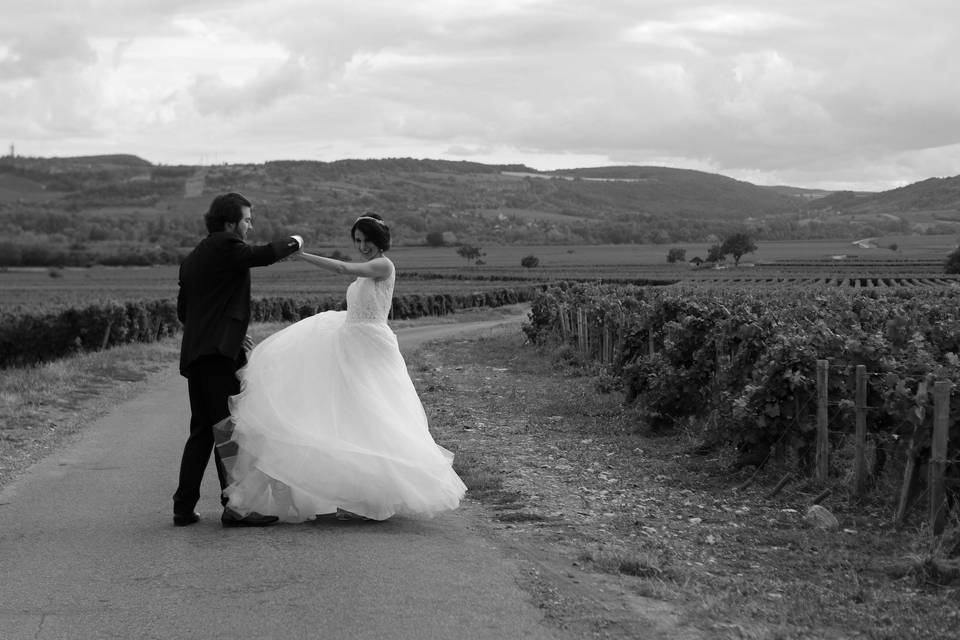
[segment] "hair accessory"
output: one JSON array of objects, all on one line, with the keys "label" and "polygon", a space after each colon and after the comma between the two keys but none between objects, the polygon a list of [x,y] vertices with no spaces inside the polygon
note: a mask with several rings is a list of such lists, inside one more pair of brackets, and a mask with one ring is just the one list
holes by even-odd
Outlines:
[{"label": "hair accessory", "polygon": [[387,227],[386,223],[379,219],[371,216],[359,216],[355,222],[356,223],[362,220],[370,220],[379,224],[384,227]]}]

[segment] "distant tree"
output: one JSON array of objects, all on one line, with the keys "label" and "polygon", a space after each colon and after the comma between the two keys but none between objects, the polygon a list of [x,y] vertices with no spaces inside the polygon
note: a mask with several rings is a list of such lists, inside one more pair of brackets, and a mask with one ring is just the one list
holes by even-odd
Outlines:
[{"label": "distant tree", "polygon": [[686,250],[682,248],[670,248],[667,254],[667,262],[670,263],[682,262],[686,260]]},{"label": "distant tree", "polygon": [[735,266],[737,266],[742,256],[748,253],[755,251],[757,247],[752,237],[748,233],[741,232],[732,234],[725,239],[721,247],[722,255],[733,255]]},{"label": "distant tree", "polygon": [[891,243],[888,245],[888,249],[894,252],[898,251],[899,247],[897,243]]},{"label": "distant tree", "polygon": [[482,257],[486,255],[480,248],[469,244],[462,244],[457,250],[457,254],[469,262],[479,262]]},{"label": "distant tree", "polygon": [[720,244],[713,244],[708,250],[706,261],[715,263],[720,262],[724,260],[726,254]]},{"label": "distant tree", "polygon": [[531,254],[526,256],[521,259],[521,266],[527,268],[536,268],[539,264],[539,259],[535,256]]},{"label": "distant tree", "polygon": [[945,267],[944,269],[945,273],[951,274],[960,273],[960,247],[957,247],[954,251],[950,253],[945,263]]},{"label": "distant tree", "polygon": [[446,245],[443,232],[433,231],[426,234],[426,242],[428,246],[435,247],[440,247]]},{"label": "distant tree", "polygon": [[664,244],[670,242],[671,240],[670,234],[666,231],[662,229],[655,229],[652,233],[650,239],[654,244]]}]

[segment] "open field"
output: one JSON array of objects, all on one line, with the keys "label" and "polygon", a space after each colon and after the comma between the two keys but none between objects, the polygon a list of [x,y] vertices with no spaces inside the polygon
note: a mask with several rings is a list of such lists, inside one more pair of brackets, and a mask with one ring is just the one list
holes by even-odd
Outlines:
[{"label": "open field", "polygon": [[[744,257],[739,268],[695,270],[685,263],[667,264],[666,253],[673,246],[686,249],[687,259],[707,255],[707,245],[605,245],[485,246],[482,266],[470,263],[456,254],[456,247],[399,246],[390,252],[399,272],[396,295],[490,289],[561,280],[621,280],[655,284],[685,283],[728,284],[826,284],[854,286],[903,286],[956,285],[960,280],[943,274],[943,261],[957,243],[955,235],[939,236],[893,236],[874,239],[878,248],[863,248],[843,240],[807,242],[791,241],[758,243],[757,251]],[[13,268],[0,270],[0,311],[15,313],[43,308],[50,309],[89,304],[105,300],[171,299],[177,292],[177,266],[96,268]],[[253,295],[257,297],[280,297],[309,292],[321,297],[343,293],[347,280],[294,260],[254,271]],[[539,258],[539,267],[528,269],[520,266],[521,259],[529,254]],[[317,253],[350,252],[346,246],[313,248]],[[896,243],[897,252],[885,247]]]},{"label": "open field", "polygon": [[[958,236],[950,234],[923,236],[882,236],[872,239],[877,248],[861,248],[848,240],[784,241],[757,241],[757,251],[744,257],[743,262],[760,263],[777,263],[785,261],[808,259],[831,259],[835,256],[845,256],[849,259],[904,260],[934,260],[942,263],[950,252],[958,246]],[[687,261],[697,256],[705,258],[709,249],[709,243],[672,243],[674,244],[618,245],[578,245],[500,246],[482,247],[486,254],[483,259],[488,267],[519,267],[521,258],[533,254],[540,259],[540,267],[619,266],[645,267],[666,266],[666,254],[673,247],[685,249]],[[438,248],[399,246],[391,250],[391,256],[399,267],[415,270],[434,267],[464,267],[468,264],[456,254],[456,247]],[[892,244],[897,244],[897,252],[887,248]]]}]

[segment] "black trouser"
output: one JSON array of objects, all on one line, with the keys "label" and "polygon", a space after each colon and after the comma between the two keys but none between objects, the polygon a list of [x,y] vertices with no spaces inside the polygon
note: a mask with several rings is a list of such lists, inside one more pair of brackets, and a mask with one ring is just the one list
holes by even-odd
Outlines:
[{"label": "black trouser", "polygon": [[[212,450],[222,491],[227,485],[226,473],[219,455],[214,449],[213,426],[229,416],[228,397],[239,393],[240,385],[235,373],[241,363],[219,355],[210,355],[199,358],[187,369],[188,389],[191,413],[190,433],[184,448],[179,477],[179,485],[174,495],[174,513],[192,513],[200,497],[200,489],[204,473]],[[221,505],[227,505],[227,499],[221,492]]]}]

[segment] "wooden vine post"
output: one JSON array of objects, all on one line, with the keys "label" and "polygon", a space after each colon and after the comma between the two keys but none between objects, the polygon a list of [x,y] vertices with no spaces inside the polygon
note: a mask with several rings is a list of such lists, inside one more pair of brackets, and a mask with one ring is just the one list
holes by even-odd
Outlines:
[{"label": "wooden vine post", "polygon": [[584,308],[578,307],[577,310],[577,324],[578,346],[580,351],[583,356],[587,356],[589,348],[589,336],[587,320],[587,313]]},{"label": "wooden vine post", "polygon": [[817,378],[817,427],[816,450],[816,480],[821,483],[825,483],[828,479],[829,457],[828,418],[827,408],[828,404],[828,391],[827,387],[828,377],[828,361],[820,358],[817,362],[816,374]]},{"label": "wooden vine post", "polygon": [[907,457],[904,469],[904,477],[897,508],[894,518],[894,522],[898,526],[904,522],[908,510],[915,498],[916,494],[916,484],[919,468],[917,464],[916,439],[918,428],[916,425],[908,442]]},{"label": "wooden vine post", "polygon": [[722,379],[723,373],[727,368],[729,363],[728,349],[726,343],[722,338],[716,343],[715,364],[715,377],[718,381]]},{"label": "wooden vine post", "polygon": [[604,318],[602,326],[603,330],[601,362],[603,364],[607,364],[613,361],[614,343],[612,328],[612,323],[608,316]]},{"label": "wooden vine post", "polygon": [[100,350],[104,350],[108,347],[113,321],[108,322],[106,327],[101,341]]},{"label": "wooden vine post", "polygon": [[866,412],[867,378],[865,365],[857,365],[855,372],[855,449],[854,472],[854,491],[856,496],[861,496],[865,493],[867,483],[866,460]]},{"label": "wooden vine post", "polygon": [[561,338],[565,344],[572,331],[569,310],[566,306],[562,305],[558,310],[558,316],[560,320]]},{"label": "wooden vine post", "polygon": [[946,465],[949,425],[950,381],[935,381],[933,392],[934,400],[933,433],[931,443],[931,455],[928,467],[928,481],[930,493],[929,518],[930,527],[934,535],[940,535],[943,531],[947,504],[944,483],[944,476]]}]

